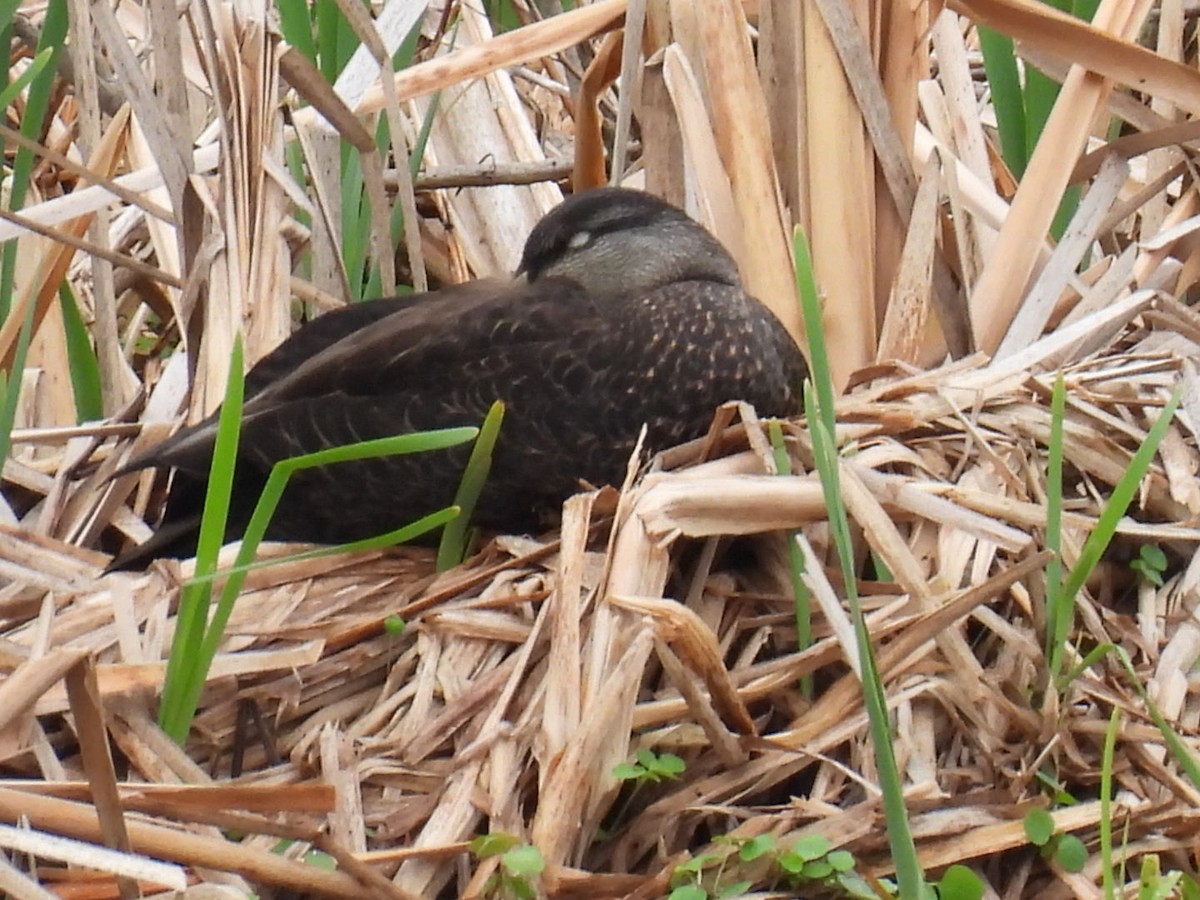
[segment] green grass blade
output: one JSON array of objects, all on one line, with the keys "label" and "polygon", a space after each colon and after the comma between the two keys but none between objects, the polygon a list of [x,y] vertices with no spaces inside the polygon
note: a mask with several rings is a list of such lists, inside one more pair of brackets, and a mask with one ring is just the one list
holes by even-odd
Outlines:
[{"label": "green grass blade", "polygon": [[512,0],[488,0],[485,4],[486,11],[495,33],[499,34],[519,28],[524,22],[521,15],[517,10]]},{"label": "green grass blade", "polygon": [[854,558],[847,513],[841,497],[836,451],[832,434],[826,426],[816,393],[810,384],[805,384],[805,407],[816,465],[820,477],[834,543],[837,549],[856,637],[856,642],[862,669],[861,681],[883,797],[888,839],[896,871],[900,897],[921,898],[925,883],[924,874],[916,853],[903,796],[903,782],[895,759],[892,731],[884,687],[875,664],[870,635],[859,599],[853,563]]},{"label": "green grass blade", "polygon": [[[479,429],[467,426],[400,435],[322,451],[280,461],[273,468],[244,532],[239,552],[232,567],[227,570],[195,575],[188,583],[211,582],[221,578],[243,574],[265,565],[274,565],[355,550],[374,549],[411,539],[451,519],[459,513],[455,505],[433,513],[399,529],[356,542],[317,549],[260,564],[252,563],[257,547],[261,543],[288,482],[295,472],[308,468],[362,459],[445,449],[465,443],[477,437]],[[422,529],[410,534],[419,524]]]},{"label": "green grass blade", "polygon": [[278,9],[281,33],[288,44],[303,54],[315,64],[317,60],[317,47],[313,37],[313,26],[309,3],[304,0],[276,0],[276,8]]},{"label": "green grass blade", "polygon": [[39,51],[28,68],[14,81],[9,84],[4,90],[0,91],[0,109],[7,108],[26,87],[45,70],[55,52],[50,48],[46,48]]},{"label": "green grass blade", "polygon": [[[65,41],[68,24],[66,0],[50,0],[46,8],[37,53],[51,50],[51,58],[29,85],[21,118],[20,132],[32,140],[40,134],[55,81],[53,65]],[[8,458],[11,447],[11,433],[16,415],[28,350],[33,331],[34,306],[32,302],[25,313],[18,336],[0,410],[0,461]],[[34,161],[33,153],[22,146],[15,153],[9,184],[9,209],[16,210],[24,204]],[[0,261],[0,323],[11,314],[11,301],[14,291],[17,244],[15,240],[5,244]],[[6,25],[13,14],[5,5],[0,12],[7,14]]]},{"label": "green grass blade", "polygon": [[925,890],[924,874],[917,857],[904,802],[902,781],[895,758],[885,692],[876,667],[869,634],[859,601],[848,517],[841,497],[837,458],[834,394],[822,324],[821,306],[807,241],[802,230],[796,227],[793,238],[796,279],[809,345],[813,381],[804,385],[805,410],[817,469],[820,477],[831,530],[840,561],[862,666],[863,694],[880,776],[888,836],[902,898],[920,898]]},{"label": "green grass blade", "polygon": [[1184,742],[1153,701],[1138,677],[1132,661],[1123,647],[1114,646],[1113,650],[1117,655],[1130,678],[1138,694],[1159,731],[1173,759],[1195,788],[1200,789],[1200,761]]},{"label": "green grass blade", "polygon": [[800,299],[809,348],[809,358],[824,425],[832,437],[836,438],[836,409],[828,353],[824,338],[822,308],[820,297],[815,278],[808,241],[802,229],[798,225],[793,232],[793,247],[797,292]]},{"label": "green grass blade", "polygon": [[[1143,477],[1149,468],[1182,398],[1182,387],[1177,387],[1160,415],[1151,427],[1145,440],[1135,453],[1122,477],[1114,488],[1094,528],[1085,541],[1077,561],[1063,585],[1063,594],[1072,602],[1097,564],[1112,538],[1120,521],[1136,493]],[[1055,649],[1061,652],[1065,636]],[[1059,622],[1060,633],[1064,625]]]},{"label": "green grass blade", "polygon": [[[203,577],[193,576],[188,582],[213,582],[267,568],[311,560],[341,554],[381,549],[413,540],[437,528],[454,519],[461,511],[455,506],[448,506],[397,529],[364,539],[341,544],[315,547],[309,550],[274,558],[234,564]],[[237,559],[250,558],[254,556],[261,541],[253,542],[242,539]],[[252,548],[244,553],[241,548]]]},{"label": "green grass blade", "polygon": [[[215,572],[218,556],[223,542],[230,503],[239,438],[244,389],[242,340],[239,334],[234,343],[224,400],[219,414],[217,432],[198,540],[195,571],[201,577]],[[197,653],[203,641],[212,594],[212,585],[207,580],[182,586],[172,647],[168,662],[158,723],[167,734],[181,744],[185,739],[196,707],[188,698],[199,697],[208,670],[199,671]]]},{"label": "green grass blade", "polygon": [[1065,678],[1068,683],[1109,653],[1114,654],[1125,671],[1135,691],[1144,704],[1151,719],[1159,731],[1169,752],[1181,770],[1196,788],[1200,788],[1200,761],[1183,741],[1173,727],[1162,714],[1145,689],[1127,652],[1121,646],[1109,643],[1096,646]]},{"label": "green grass blade", "polygon": [[998,127],[1002,155],[1010,171],[1018,181],[1023,175],[1028,163],[1026,139],[1025,108],[1014,45],[1010,37],[980,26],[977,31],[988,85],[990,89]]},{"label": "green grass blade", "polygon": [[243,547],[236,566],[249,561],[240,558],[247,553],[246,544],[257,545],[264,537],[271,518],[282,496],[287,483],[295,472],[314,467],[364,459],[442,449],[462,444],[477,437],[478,429],[473,427],[460,427],[388,437],[321,451],[280,461],[273,468],[244,532]]},{"label": "green grass blade", "polygon": [[281,473],[278,477],[289,477],[294,472],[326,465],[376,458],[393,455],[402,455],[446,449],[473,440],[480,430],[474,426],[457,427],[402,434],[336,447],[282,460],[276,464],[271,477],[276,477],[276,469]]},{"label": "green grass blade", "polygon": [[[69,20],[66,0],[51,0],[47,5],[37,52],[51,50],[51,59],[30,84],[20,119],[20,134],[35,141],[41,133],[54,87],[57,58],[66,40]],[[22,147],[16,150],[9,182],[10,188],[8,209],[19,210],[24,204],[35,159],[32,151]],[[3,262],[0,268],[0,322],[8,316],[14,287],[17,241],[10,241],[4,247]]]},{"label": "green grass blade", "polygon": [[[1045,125],[1061,91],[1061,85],[1032,66],[1026,66],[1025,100],[1026,154],[1030,158],[1045,129]],[[1050,233],[1056,240],[1061,237],[1077,209],[1081,195],[1080,187],[1071,187],[1065,190],[1051,225]]]},{"label": "green grass blade", "polygon": [[243,347],[240,334],[234,343],[227,386],[218,418],[217,430],[197,548],[197,574],[215,570],[220,550],[224,543],[226,525],[230,508],[238,447],[240,440],[241,413],[244,399]]},{"label": "green grass blade", "polygon": [[1058,209],[1052,222],[1050,233],[1055,240],[1060,239],[1077,211],[1082,194],[1080,186],[1069,186],[1064,192]]},{"label": "green grass blade", "polygon": [[1061,89],[1059,83],[1048,77],[1032,66],[1025,66],[1025,144],[1027,156],[1031,156],[1043,132],[1047,121]]},{"label": "green grass blade", "polygon": [[9,28],[15,15],[21,4],[21,0],[3,0],[0,3],[0,28],[7,29]]},{"label": "green grass blade", "polygon": [[313,4],[317,54],[318,65],[327,83],[334,84],[341,67],[339,57],[340,29],[343,19],[335,0],[316,0]]},{"label": "green grass blade", "polygon": [[[796,531],[790,531],[787,536],[789,564],[797,631],[797,648],[802,651],[812,646],[811,597],[801,577],[804,571],[804,557],[795,539]],[[768,435],[771,442],[777,474],[786,477],[792,474],[791,461],[785,445],[781,426],[778,420],[772,419],[767,422]],[[805,697],[810,698],[814,695],[811,674],[801,678],[801,689]]]},{"label": "green grass blade", "polygon": [[470,520],[491,468],[494,449],[504,417],[505,405],[500,401],[494,401],[481,426],[454,500],[454,505],[461,510],[460,516],[445,526],[437,552],[436,567],[438,571],[444,571],[462,562],[466,555],[469,546],[468,531]]},{"label": "green grass blade", "polygon": [[[159,716],[165,730],[180,742],[186,736],[227,623],[259,545],[292,474],[313,467],[391,455],[449,448],[472,440],[479,431],[473,427],[461,427],[389,437],[326,450],[281,461],[274,466],[246,528],[233,568],[228,572],[216,572],[216,558],[223,536],[229,496],[226,491],[224,510],[212,484],[216,480],[217,456],[214,452],[214,470],[203,517],[201,545],[205,555],[198,551],[195,577],[183,586],[175,641],[168,665],[168,683],[164,690],[163,711]],[[386,534],[345,545],[299,554],[299,558],[314,557],[352,549],[370,549],[410,540],[453,519],[460,511],[450,506]],[[218,428],[218,453],[229,452],[221,443],[228,422],[233,424],[232,459],[236,459],[236,448],[241,409],[241,385],[233,386],[234,378],[224,400],[228,407],[223,407]],[[208,616],[215,579],[227,576],[210,623]],[[215,549],[205,545],[205,526],[218,535]],[[240,365],[240,340],[236,346],[235,361]],[[211,526],[209,502],[214,503]],[[219,517],[220,531],[215,528]],[[173,668],[179,672],[173,679]]]},{"label": "green grass blade", "polygon": [[[198,664],[206,675],[215,657],[238,596],[251,568],[249,564],[258,546],[259,540],[244,541],[235,562],[235,568],[225,585],[198,654]],[[451,506],[435,512],[406,525],[378,536],[333,547],[323,548],[293,557],[297,559],[316,558],[337,553],[373,549],[402,543],[420,536],[456,518],[460,513],[457,507]],[[198,703],[203,684],[202,679],[191,699],[193,713]],[[286,560],[271,561],[278,565]]]},{"label": "green grass blade", "polygon": [[103,419],[103,399],[98,360],[91,341],[90,333],[79,312],[69,284],[65,282],[59,288],[59,296],[63,319],[70,373],[78,423]]}]

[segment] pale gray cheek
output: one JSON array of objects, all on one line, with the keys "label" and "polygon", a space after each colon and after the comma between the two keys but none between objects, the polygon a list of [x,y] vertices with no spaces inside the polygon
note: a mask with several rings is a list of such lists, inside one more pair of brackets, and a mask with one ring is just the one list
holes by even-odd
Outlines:
[{"label": "pale gray cheek", "polygon": [[616,248],[607,247],[602,244],[593,244],[580,250],[568,253],[547,270],[546,274],[570,278],[578,282],[594,293],[607,293],[627,290],[637,285],[640,279],[639,268],[634,261],[635,257]]}]

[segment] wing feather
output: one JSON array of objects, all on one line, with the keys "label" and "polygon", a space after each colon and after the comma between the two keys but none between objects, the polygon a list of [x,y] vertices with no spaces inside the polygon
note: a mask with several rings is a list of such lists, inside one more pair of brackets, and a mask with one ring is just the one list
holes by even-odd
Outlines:
[{"label": "wing feather", "polygon": [[[504,286],[477,282],[429,296],[385,314],[382,306],[371,310],[367,323],[304,357],[286,343],[268,358],[272,371],[280,371],[287,360],[296,359],[295,367],[264,385],[254,369],[249,376],[256,390],[244,405],[240,456],[265,460],[339,445],[324,443],[321,436],[355,442],[355,435],[343,423],[352,420],[366,439],[404,432],[396,426],[408,423],[415,429],[442,426],[441,413],[452,414],[448,425],[479,422],[491,401],[479,396],[472,404],[457,396],[456,381],[465,383],[480,372],[452,370],[487,360],[487,377],[503,378],[507,373],[494,363],[503,358],[523,359],[527,363],[582,329],[588,331],[597,312],[588,297],[571,281],[547,278],[537,284]],[[126,466],[124,472],[152,466],[173,466],[199,475],[207,471],[216,437],[217,416],[182,431]],[[278,457],[284,446],[293,450]],[[386,431],[377,426],[390,421]]]}]

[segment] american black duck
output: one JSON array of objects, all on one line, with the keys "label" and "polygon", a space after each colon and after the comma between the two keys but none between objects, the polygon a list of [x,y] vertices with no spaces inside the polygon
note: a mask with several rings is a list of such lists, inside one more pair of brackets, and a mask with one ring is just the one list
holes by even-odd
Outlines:
[{"label": "american black duck", "polygon": [[[239,538],[271,467],[278,460],[316,450],[416,430],[478,424],[496,398],[508,407],[489,479],[474,516],[480,525],[513,532],[534,527],[585,480],[594,484],[619,483],[643,423],[653,450],[703,435],[717,405],[728,400],[749,400],[763,416],[797,413],[805,360],[777,318],[743,289],[735,263],[715,239],[684,213],[648,194],[626,189],[598,189],[571,197],[540,221],[525,244],[519,276],[512,282],[480,281],[430,294],[370,301],[326,314],[304,326],[249,371],[228,539]],[[267,536],[272,539],[340,543],[383,533],[451,503],[470,448],[326,466],[292,478]],[[137,567],[156,557],[193,555],[215,434],[215,417],[181,432],[126,467],[126,472],[151,466],[177,469],[161,527],[155,537],[117,562],[120,567]]]}]

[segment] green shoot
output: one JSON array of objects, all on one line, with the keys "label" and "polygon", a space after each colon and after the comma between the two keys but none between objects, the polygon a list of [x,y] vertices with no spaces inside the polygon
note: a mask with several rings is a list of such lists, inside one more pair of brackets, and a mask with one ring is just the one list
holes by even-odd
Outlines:
[{"label": "green shoot", "polygon": [[17,97],[27,87],[40,76],[54,55],[54,50],[49,47],[43,47],[36,55],[28,68],[19,75],[17,79],[7,85],[0,93],[0,109],[6,109]]},{"label": "green shoot", "polygon": [[[762,860],[770,862],[775,882],[783,881],[795,894],[807,895],[815,888],[828,890],[834,896],[872,900],[880,896],[866,879],[856,871],[858,863],[851,851],[834,848],[830,840],[822,834],[812,834],[799,838],[787,849],[779,848],[773,834],[766,833],[750,838],[722,835],[712,839],[718,850],[694,857],[673,869],[670,898],[740,897],[751,890],[756,882],[747,879],[723,885],[727,871],[735,875],[743,874],[742,868]],[[978,893],[973,895],[962,891],[942,895],[957,900],[977,900],[982,894],[982,885],[974,873],[962,866],[957,866],[966,872],[967,880],[956,871],[947,882],[953,886],[959,881],[973,882]]]},{"label": "green shoot", "polygon": [[[68,13],[66,0],[51,0],[46,8],[37,54],[50,51],[51,56],[29,83],[19,129],[23,136],[33,139],[39,136],[46,115],[55,81],[55,66],[58,54],[64,45],[68,26]],[[24,314],[0,406],[0,460],[8,459],[11,449],[11,436],[23,381],[22,376],[33,331],[34,304],[30,303]],[[16,150],[7,184],[11,186],[8,208],[17,211],[24,205],[35,158],[28,148],[21,147]],[[14,294],[15,272],[18,244],[10,240],[4,247],[0,262],[0,323],[11,314],[11,299]],[[0,11],[5,27],[10,23],[17,8],[6,3]]]},{"label": "green shoot", "polygon": [[1159,854],[1147,853],[1141,859],[1137,900],[1173,900],[1178,897],[1184,900],[1196,900],[1200,895],[1200,888],[1193,876],[1178,870],[1163,873]]},{"label": "green shoot", "polygon": [[648,749],[642,748],[635,753],[636,762],[621,763],[613,769],[613,775],[617,780],[633,782],[638,788],[647,783],[658,783],[665,780],[674,780],[685,771],[686,765],[682,759],[676,755],[668,753],[659,755]]},{"label": "green shoot", "polygon": [[1035,808],[1028,813],[1023,821],[1023,826],[1027,837],[1031,843],[1039,847],[1042,857],[1053,861],[1069,872],[1076,873],[1082,871],[1088,856],[1086,846],[1074,835],[1056,833],[1053,818],[1045,809]]},{"label": "green shoot", "polygon": [[632,790],[626,793],[621,805],[614,815],[614,821],[623,822],[630,807],[640,791],[645,785],[676,780],[686,769],[686,764],[680,757],[669,753],[657,754],[646,748],[636,750],[634,762],[621,763],[614,767],[611,775],[618,780],[634,784]]},{"label": "green shoot", "polygon": [[1130,562],[1129,567],[1138,574],[1143,581],[1155,587],[1160,588],[1164,586],[1164,575],[1167,568],[1167,558],[1163,550],[1156,545],[1146,544],[1139,548],[1138,558]]},{"label": "green shoot", "polygon": [[[1048,119],[1061,91],[1060,84],[1030,65],[1024,64],[1024,84],[1013,41],[1006,36],[982,27],[978,31],[984,66],[996,116],[1002,156],[1015,179],[1020,181],[1045,129]],[[1081,194],[1077,185],[1065,190],[1051,228],[1051,234],[1056,238],[1061,237],[1077,208]],[[1086,20],[1091,19],[1098,4],[1095,0],[1047,0],[1052,6]]]},{"label": "green shoot", "polygon": [[[803,582],[804,560],[800,549],[795,540],[796,532],[792,531],[787,536],[792,590],[793,594],[797,633],[797,648],[802,651],[812,646],[811,605],[811,598]],[[777,473],[781,476],[792,475],[791,462],[786,449],[780,424],[777,420],[772,419],[767,422],[768,434],[772,445]],[[801,678],[801,689],[805,697],[812,699],[813,687],[811,674]]]},{"label": "green shoot", "polygon": [[924,878],[908,823],[902,782],[895,758],[885,690],[876,667],[870,635],[857,592],[857,581],[853,567],[853,551],[847,512],[841,499],[837,460],[832,436],[825,428],[814,391],[806,384],[805,403],[815,459],[829,513],[831,530],[841,565],[862,670],[860,674],[873,744],[876,754],[888,833],[901,896],[917,897],[924,886]]},{"label": "green shoot", "polygon": [[58,290],[63,319],[70,372],[78,423],[103,419],[104,412],[98,360],[92,345],[89,332],[79,312],[68,283],[64,281]]},{"label": "green shoot", "polygon": [[1026,141],[1025,110],[1015,49],[1011,38],[987,28],[978,27],[978,36],[983,58],[987,84],[990,89],[999,133],[1001,153],[1011,173],[1018,181],[1023,176],[1028,160]]},{"label": "green shoot", "polygon": [[[215,572],[227,522],[239,439],[244,390],[242,337],[238,335],[234,342],[225,394],[219,416],[197,547],[195,573],[202,580]],[[203,642],[212,595],[212,585],[206,579],[182,586],[172,647],[168,662],[159,714],[159,724],[176,742],[183,743],[199,698],[199,691],[188,687],[197,681],[196,650]],[[205,666],[198,679],[201,685],[209,667]]]},{"label": "green shoot", "polygon": [[901,778],[894,755],[891,727],[884,688],[876,667],[870,636],[859,600],[848,516],[840,492],[836,440],[836,420],[828,361],[823,335],[821,312],[806,241],[801,230],[796,229],[794,243],[798,285],[809,343],[816,386],[805,384],[805,410],[816,464],[823,490],[834,542],[837,549],[856,635],[856,642],[862,669],[860,674],[873,744],[876,753],[888,833],[901,896],[917,898],[924,889],[925,880],[908,823]]},{"label": "green shoot", "polygon": [[1114,654],[1125,671],[1135,691],[1141,699],[1151,719],[1158,729],[1169,752],[1181,770],[1196,788],[1200,788],[1200,763],[1150,697],[1140,679],[1127,652],[1122,646],[1106,643],[1098,646],[1082,660],[1075,669],[1067,673],[1065,681],[1069,682],[1109,653]]},{"label": "green shoot", "polygon": [[797,293],[800,300],[809,348],[809,359],[812,371],[811,376],[816,388],[824,427],[831,437],[836,437],[836,408],[828,353],[824,337],[822,307],[807,239],[802,229],[797,226],[793,236],[793,251],[795,264]]},{"label": "green shoot", "polygon": [[[1182,398],[1182,388],[1178,387],[1150,429],[1145,440],[1135,453],[1124,474],[1115,486],[1094,528],[1085,541],[1077,561],[1051,605],[1060,598],[1064,610],[1073,610],[1074,599],[1105,551],[1152,461]],[[1055,680],[1061,671],[1064,647],[1072,616],[1070,611],[1055,620],[1054,644],[1050,648],[1050,677]],[[1049,584],[1049,592],[1055,592],[1055,585]]]},{"label": "green shoot", "polygon": [[[20,133],[31,140],[38,138],[41,132],[55,85],[55,73],[58,55],[65,46],[69,22],[68,5],[64,0],[51,0],[46,8],[38,45],[38,55],[50,49],[51,57],[29,84],[20,121]],[[35,160],[33,153],[25,147],[18,147],[15,153],[10,177],[5,180],[11,185],[8,209],[17,210],[24,205]],[[0,321],[6,319],[10,311],[10,304],[14,291],[17,241],[10,241],[4,247],[2,264],[0,268]],[[6,6],[4,24],[8,24],[14,11]],[[12,372],[20,372],[24,363],[21,357],[22,366],[14,365]],[[0,453],[0,458],[6,457],[6,453]],[[7,430],[3,439],[7,443]]]},{"label": "green shoot", "polygon": [[512,835],[494,833],[475,838],[470,845],[471,852],[480,860],[499,856],[500,867],[485,883],[483,890],[484,896],[522,900],[532,900],[539,895],[537,883],[545,867],[545,861],[536,847],[521,842]]},{"label": "green shoot", "polygon": [[708,900],[709,894],[702,882],[704,869],[716,863],[719,867],[716,876],[718,882],[724,866],[724,857],[717,854],[701,854],[675,867],[672,871],[670,882],[672,889],[668,896],[668,900]]},{"label": "green shoot", "polygon": [[[209,670],[235,602],[288,481],[295,472],[314,467],[402,453],[422,452],[455,446],[476,437],[478,429],[468,427],[390,437],[331,449],[278,462],[273,468],[249,521],[231,573],[217,573],[216,564],[225,533],[239,436],[243,389],[241,340],[235,342],[228,387],[218,421],[217,435],[196,558],[196,577],[184,585],[160,712],[160,726],[179,743],[187,736]],[[371,549],[410,540],[457,517],[458,508],[449,507],[386,534],[338,547],[316,549],[297,558],[312,558],[350,550]],[[210,623],[209,616],[214,580],[219,575],[228,575]]]},{"label": "green shoot", "polygon": [[505,407],[501,401],[495,401],[489,410],[480,429],[454,500],[454,505],[460,509],[460,514],[443,528],[436,561],[437,571],[444,571],[462,562],[466,556],[470,544],[468,528],[471,516],[483,489],[492,464],[493,453],[503,419]]}]

